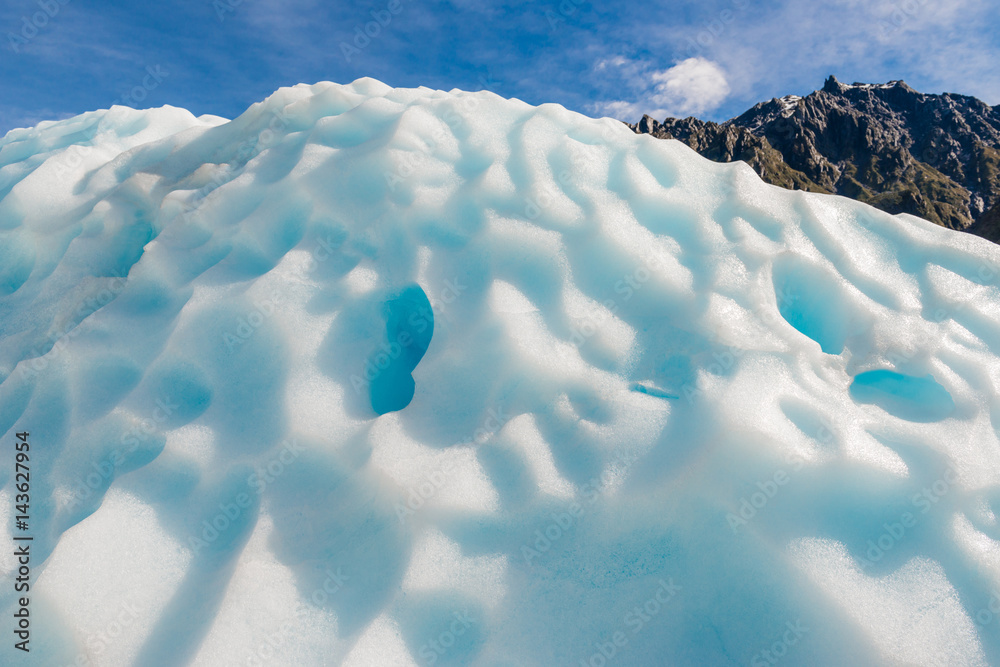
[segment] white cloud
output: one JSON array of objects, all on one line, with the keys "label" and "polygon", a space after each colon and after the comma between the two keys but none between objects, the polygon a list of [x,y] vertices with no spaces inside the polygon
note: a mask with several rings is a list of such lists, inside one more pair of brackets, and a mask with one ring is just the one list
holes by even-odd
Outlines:
[{"label": "white cloud", "polygon": [[[1000,24],[999,0],[832,0],[816,3],[794,0],[780,0],[770,3],[722,0],[716,3],[697,3],[693,0],[680,0],[669,8],[636,10],[640,16],[624,30],[620,41],[640,52],[671,53],[674,66],[693,56],[719,66],[731,91],[718,107],[700,112],[671,96],[661,95],[651,77],[663,64],[635,58],[622,66],[605,51],[590,61],[606,60],[603,69],[594,68],[593,77],[603,100],[588,109],[634,122],[646,113],[656,117],[689,113],[718,121],[742,112],[756,103],[787,94],[805,95],[821,87],[827,75],[834,74],[842,81],[883,82],[901,78],[916,89],[926,93],[950,92],[973,95],[992,105],[1000,103],[1000,69],[996,68],[1000,46],[991,27]],[[642,65],[643,81],[635,83],[628,67]]]},{"label": "white cloud", "polygon": [[725,73],[717,63],[696,56],[683,61],[670,69],[653,74],[652,78],[656,85],[654,99],[663,103],[667,108],[674,109],[680,114],[697,114],[717,108],[728,96],[730,89]]},{"label": "white cloud", "polygon": [[601,61],[594,67],[598,72],[615,67],[634,91],[634,101],[616,100],[603,101],[590,106],[593,111],[624,120],[637,120],[644,113],[659,119],[669,116],[699,115],[715,109],[728,97],[730,90],[725,71],[716,63],[702,57],[691,57],[665,70],[655,70],[642,63],[627,60],[619,56]]},{"label": "white cloud", "polygon": [[647,107],[637,103],[616,100],[596,103],[591,105],[591,110],[599,115],[626,121],[637,121],[644,113],[652,115],[656,114],[656,110],[651,110]]},{"label": "white cloud", "polygon": [[603,59],[598,62],[595,67],[595,71],[602,71],[611,66],[620,68],[626,65],[629,61],[621,55],[607,59]]}]

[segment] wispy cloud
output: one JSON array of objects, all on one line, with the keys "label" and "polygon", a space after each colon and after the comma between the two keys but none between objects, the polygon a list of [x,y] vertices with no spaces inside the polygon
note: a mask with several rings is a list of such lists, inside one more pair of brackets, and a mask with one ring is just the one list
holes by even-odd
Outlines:
[{"label": "wispy cloud", "polygon": [[[281,86],[327,80],[346,82],[368,75],[396,86],[481,89],[484,73],[491,73],[496,93],[534,103],[557,102],[571,109],[636,121],[644,112],[658,117],[691,114],[716,121],[735,116],[756,102],[789,93],[804,94],[819,87],[829,73],[847,81],[883,81],[902,78],[920,91],[973,94],[992,104],[1000,103],[1000,36],[992,27],[1000,24],[1000,4],[993,0],[800,0],[679,0],[670,4],[492,0],[455,0],[432,4],[401,0],[389,25],[367,26],[389,6],[389,0],[221,0],[233,9],[220,20],[211,0],[164,0],[157,4],[72,0],[20,54],[0,54],[0,87],[8,103],[25,107],[16,113],[8,109],[1,133],[16,119],[105,107],[136,84],[146,66],[163,65],[171,78],[144,102],[152,107],[165,103],[231,118]],[[39,10],[36,0],[0,1],[0,32],[19,29],[23,16]],[[356,57],[346,60],[340,44],[353,42],[357,26],[379,34]]]},{"label": "wispy cloud", "polygon": [[734,29],[730,39],[717,41],[705,54],[721,64],[741,88],[734,91],[744,103],[788,93],[805,93],[819,85],[823,77],[830,73],[849,81],[879,82],[902,78],[924,92],[955,92],[976,95],[993,104],[1000,102],[1000,73],[993,64],[1000,58],[1000,41],[992,27],[1000,17],[1000,4],[986,0],[829,0],[823,3],[786,1],[749,15]]},{"label": "wispy cloud", "polygon": [[[605,67],[591,67],[590,76],[597,89],[596,103],[592,97],[585,106],[590,112],[609,113],[630,121],[642,114],[667,111],[672,115],[695,113],[716,121],[738,114],[756,102],[790,93],[805,94],[819,87],[829,73],[848,81],[882,82],[901,78],[924,92],[955,92],[978,96],[992,104],[1000,103],[1000,71],[994,65],[1000,58],[1000,35],[990,27],[1000,24],[1000,4],[992,0],[830,0],[820,3],[795,0],[761,3],[750,0],[709,0],[701,3],[685,2],[666,8],[623,5],[622,23],[616,33],[617,43],[604,45],[604,52],[594,59]],[[701,112],[693,102],[685,106],[662,96],[651,82],[652,75],[692,58],[713,62],[723,71],[730,92],[719,104],[709,88]],[[633,81],[632,70],[640,70],[644,81]]]}]

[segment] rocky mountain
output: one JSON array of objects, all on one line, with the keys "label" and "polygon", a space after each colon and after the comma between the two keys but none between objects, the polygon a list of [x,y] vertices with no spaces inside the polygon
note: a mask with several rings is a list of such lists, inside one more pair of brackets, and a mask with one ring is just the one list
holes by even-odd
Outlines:
[{"label": "rocky mountain", "polygon": [[708,158],[719,161],[746,160],[767,182],[785,187],[846,195],[892,213],[911,213],[952,229],[963,230],[1000,242],[1000,105],[992,107],[974,97],[952,94],[920,94],[901,80],[880,84],[843,84],[831,75],[822,89],[803,97],[791,95],[761,103],[737,117],[720,124],[691,118],[658,121],[647,116],[631,127],[635,132],[681,140]]}]

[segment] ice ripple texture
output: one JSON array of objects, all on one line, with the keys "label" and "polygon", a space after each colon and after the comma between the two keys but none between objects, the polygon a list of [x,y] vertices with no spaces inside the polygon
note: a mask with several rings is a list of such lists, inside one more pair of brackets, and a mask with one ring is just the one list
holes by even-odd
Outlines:
[{"label": "ice ripple texture", "polygon": [[[168,107],[144,111],[117,107],[9,133],[0,143],[0,431],[5,452],[19,430],[32,433],[33,653],[17,657],[5,639],[3,664],[74,665],[1000,665],[1000,251],[988,242],[837,197],[786,191],[763,184],[746,165],[710,163],[680,143],[633,135],[620,123],[481,93],[394,88],[363,79],[282,89],[232,122]],[[13,470],[1,467],[0,513],[12,531]],[[5,583],[0,598],[8,622],[16,600]],[[16,561],[5,549],[0,567],[9,583]]]}]

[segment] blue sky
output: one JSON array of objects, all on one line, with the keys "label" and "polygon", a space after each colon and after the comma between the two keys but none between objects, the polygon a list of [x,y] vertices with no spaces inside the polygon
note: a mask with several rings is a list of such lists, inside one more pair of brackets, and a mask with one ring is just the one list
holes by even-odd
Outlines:
[{"label": "blue sky", "polygon": [[555,102],[590,115],[609,115],[632,121],[642,116],[694,115],[719,121],[736,115],[758,101],[819,88],[829,73],[845,81],[881,82],[901,78],[922,92],[955,92],[978,96],[993,106],[1000,103],[1000,4],[992,0],[841,0],[807,1],[717,0],[658,3],[588,2],[584,0],[516,2],[385,0],[159,0],[0,0],[0,132],[123,102],[141,108],[168,104],[231,118],[283,85],[326,80],[345,82],[369,75],[392,85],[491,90],[535,104]]}]

